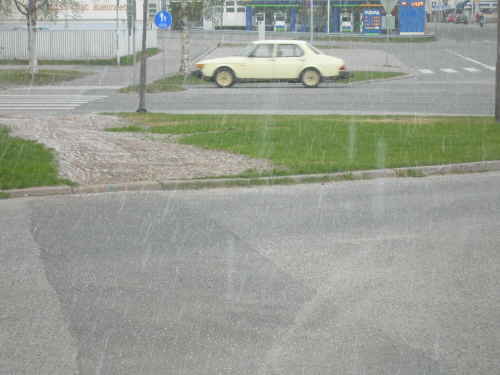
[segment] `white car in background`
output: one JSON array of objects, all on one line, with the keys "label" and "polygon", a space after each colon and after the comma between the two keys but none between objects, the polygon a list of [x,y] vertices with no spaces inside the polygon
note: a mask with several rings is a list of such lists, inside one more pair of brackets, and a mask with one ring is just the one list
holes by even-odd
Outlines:
[{"label": "white car in background", "polygon": [[352,75],[345,69],[345,64],[342,59],[327,55],[305,41],[289,40],[265,40],[249,43],[238,56],[218,58],[201,61],[195,65],[196,69],[194,75],[204,79],[214,81],[217,86],[222,88],[231,87],[236,81],[268,81],[275,80],[300,82],[307,87],[317,87],[322,80],[332,79],[347,78]]}]

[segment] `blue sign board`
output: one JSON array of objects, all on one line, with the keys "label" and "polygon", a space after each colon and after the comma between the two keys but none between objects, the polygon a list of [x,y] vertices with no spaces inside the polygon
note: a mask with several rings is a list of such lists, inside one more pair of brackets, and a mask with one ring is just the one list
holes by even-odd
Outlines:
[{"label": "blue sign board", "polygon": [[172,22],[172,18],[170,14],[165,11],[161,11],[155,14],[154,21],[156,26],[161,29],[165,29],[169,27],[170,26]]},{"label": "blue sign board", "polygon": [[363,33],[368,35],[381,34],[381,9],[363,9]]},{"label": "blue sign board", "polygon": [[424,34],[425,30],[425,1],[409,1],[401,0],[399,3],[399,29],[400,35]]}]

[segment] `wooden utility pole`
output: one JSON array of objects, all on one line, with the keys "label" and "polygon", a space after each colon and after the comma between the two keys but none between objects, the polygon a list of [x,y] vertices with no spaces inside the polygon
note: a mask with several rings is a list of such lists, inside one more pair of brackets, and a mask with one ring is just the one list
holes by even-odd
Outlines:
[{"label": "wooden utility pole", "polygon": [[496,68],[495,77],[496,75],[495,96],[495,123],[500,123],[500,30],[499,23],[497,20],[497,49]]},{"label": "wooden utility pole", "polygon": [[148,112],[145,108],[145,102],[146,80],[146,44],[148,13],[148,0],[144,0],[143,13],[143,23],[142,46],[142,50],[140,70],[140,81],[139,104],[139,108],[136,112]]}]

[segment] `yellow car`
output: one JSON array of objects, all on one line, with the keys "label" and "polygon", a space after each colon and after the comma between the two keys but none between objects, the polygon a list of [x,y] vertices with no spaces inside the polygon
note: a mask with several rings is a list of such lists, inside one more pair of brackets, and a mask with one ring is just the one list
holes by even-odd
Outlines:
[{"label": "yellow car", "polygon": [[347,78],[352,75],[345,69],[345,65],[342,59],[326,55],[305,41],[289,40],[265,40],[249,43],[238,56],[211,59],[202,61],[195,65],[196,69],[194,75],[204,79],[214,81],[217,86],[223,88],[231,87],[236,81],[270,81],[275,80],[300,82],[307,87],[317,87],[321,81],[328,79]]}]

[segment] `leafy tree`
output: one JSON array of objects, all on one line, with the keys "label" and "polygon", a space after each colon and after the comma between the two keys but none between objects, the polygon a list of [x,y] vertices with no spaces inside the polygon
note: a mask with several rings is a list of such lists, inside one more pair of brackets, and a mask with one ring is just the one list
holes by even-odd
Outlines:
[{"label": "leafy tree", "polygon": [[29,70],[31,74],[38,73],[38,66],[36,48],[36,27],[37,21],[45,20],[53,23],[58,21],[58,17],[61,13],[65,19],[72,18],[79,18],[82,8],[79,2],[75,0],[0,0],[0,13],[7,15],[11,15],[15,9],[26,18],[27,25],[29,64]]}]

